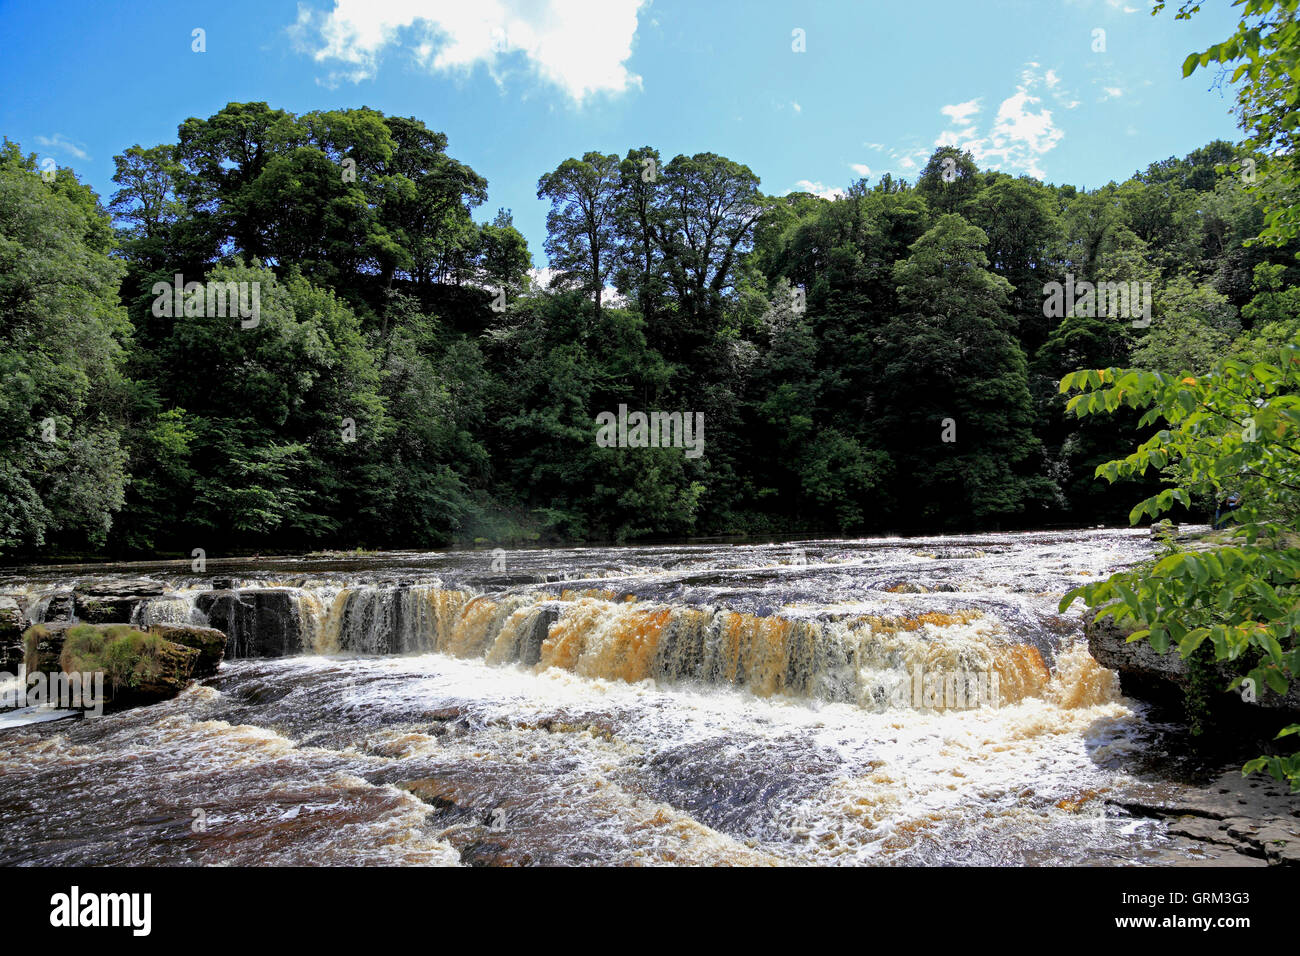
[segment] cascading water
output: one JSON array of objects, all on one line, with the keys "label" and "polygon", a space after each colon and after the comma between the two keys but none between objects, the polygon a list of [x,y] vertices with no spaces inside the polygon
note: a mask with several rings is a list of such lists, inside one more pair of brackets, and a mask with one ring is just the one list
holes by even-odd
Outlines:
[{"label": "cascading water", "polygon": [[185,625],[190,624],[207,625],[207,618],[196,606],[197,592],[191,592],[187,594],[146,599],[136,606],[130,617],[130,624],[146,629],[154,625],[165,624]]},{"label": "cascading water", "polygon": [[[0,831],[0,857],[9,861],[104,862],[82,848],[31,852],[5,836],[38,823],[45,801],[31,790],[68,774],[85,793],[83,809],[121,862],[254,860],[260,834],[278,834],[277,860],[378,859],[364,833],[382,840],[386,862],[768,861],[976,862],[1139,859],[1162,844],[1158,826],[1110,818],[1099,795],[1130,785],[1123,762],[1152,731],[1079,641],[1079,619],[1055,614],[1063,590],[1151,553],[1146,536],[1121,531],[945,539],[512,552],[504,575],[482,554],[383,555],[364,559],[284,559],[262,565],[218,565],[219,579],[155,565],[127,569],[159,586],[131,610],[134,623],[212,623],[228,633],[227,659],[218,677],[168,703],[99,720],[25,728],[0,735],[0,808],[26,793],[23,814]],[[188,846],[161,840],[146,822],[101,815],[93,804],[126,780],[160,813],[201,805],[228,823]],[[88,580],[111,592],[111,573],[92,568],[0,574],[0,593],[20,594],[33,618],[54,605],[48,595]],[[296,808],[293,825],[280,823],[286,801]]]}]

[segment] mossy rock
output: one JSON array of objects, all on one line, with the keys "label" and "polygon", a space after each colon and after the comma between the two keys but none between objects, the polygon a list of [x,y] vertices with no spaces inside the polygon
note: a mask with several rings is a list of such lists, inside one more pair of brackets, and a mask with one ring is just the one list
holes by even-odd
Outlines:
[{"label": "mossy rock", "polygon": [[23,635],[23,662],[28,673],[40,672],[45,673],[56,673],[59,668],[59,659],[67,630],[73,625],[69,622],[50,622],[31,626]]},{"label": "mossy rock", "polygon": [[71,622],[75,616],[75,594],[71,591],[59,591],[43,596],[40,603],[44,603],[44,610],[41,616],[44,621],[49,623],[64,622]]},{"label": "mossy rock", "polygon": [[191,625],[179,625],[159,624],[150,628],[150,633],[177,644],[195,649],[199,652],[193,674],[194,678],[204,678],[214,675],[224,657],[227,638],[225,633],[215,628]]},{"label": "mossy rock", "polygon": [[201,653],[199,649],[182,645],[126,624],[97,625],[84,623],[59,622],[32,626],[24,635],[25,664],[29,673],[103,673],[106,704],[114,709],[162,701],[173,697],[191,682]]}]

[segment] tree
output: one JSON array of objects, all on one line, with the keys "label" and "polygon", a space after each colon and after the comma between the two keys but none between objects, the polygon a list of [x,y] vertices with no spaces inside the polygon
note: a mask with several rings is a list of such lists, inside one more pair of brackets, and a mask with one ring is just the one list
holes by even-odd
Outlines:
[{"label": "tree", "polygon": [[[1248,184],[1264,200],[1265,220],[1259,238],[1267,243],[1279,244],[1300,238],[1300,210],[1293,197],[1300,180],[1300,115],[1294,88],[1295,75],[1300,74],[1300,27],[1297,22],[1300,0],[1234,0],[1234,6],[1241,8],[1241,17],[1234,35],[1200,53],[1189,54],[1183,64],[1184,78],[1213,62],[1221,65],[1224,74],[1235,64],[1229,82],[1237,84],[1237,114],[1240,128],[1246,133],[1243,161],[1251,162],[1241,173]],[[1188,19],[1201,8],[1199,2],[1184,0],[1175,19]],[[1165,0],[1153,4],[1152,16],[1162,12]],[[1254,168],[1255,156],[1268,157],[1257,172]]]},{"label": "tree", "polygon": [[1050,330],[1044,327],[1042,311],[1042,288],[1047,274],[1056,268],[1054,251],[1059,245],[1061,226],[1050,189],[1030,179],[997,175],[982,187],[969,204],[969,220],[982,229],[989,238],[988,255],[991,270],[1011,283],[1010,309],[1017,318],[1019,335],[1025,348],[1031,351],[1040,345]]},{"label": "tree", "polygon": [[490,288],[516,294],[523,288],[532,265],[532,258],[525,239],[514,226],[511,211],[501,208],[492,222],[479,227],[479,244],[477,256],[481,282]]},{"label": "tree", "polygon": [[129,326],[116,295],[124,267],[111,256],[114,246],[108,218],[92,193],[68,169],[60,169],[48,184],[37,172],[35,155],[23,156],[17,144],[6,140],[0,150],[0,552],[31,550],[58,540],[102,546],[124,499],[128,460],[121,446],[122,359]]},{"label": "tree", "polygon": [[1046,491],[1046,482],[1019,474],[1016,466],[1031,458],[1039,445],[1030,432],[1032,418],[1025,357],[1011,333],[1013,321],[1006,311],[1009,282],[987,270],[985,233],[956,215],[945,215],[911,247],[911,255],[893,266],[902,312],[877,335],[877,387],[884,398],[879,420],[888,448],[909,449],[893,457],[899,474],[893,492],[904,512],[913,511],[929,523],[955,526],[1015,513]]},{"label": "tree", "polygon": [[974,199],[981,185],[977,167],[971,154],[952,146],[940,146],[931,156],[917,180],[916,189],[939,214],[960,213],[969,201]]},{"label": "tree", "polygon": [[713,153],[702,153],[689,157],[679,154],[665,168],[660,239],[669,285],[681,315],[691,320],[717,315],[724,294],[733,288],[740,257],[748,250],[755,226],[767,208],[759,192],[759,179],[747,167]]},{"label": "tree", "polygon": [[418,291],[425,292],[435,283],[460,274],[477,238],[469,212],[486,200],[487,182],[472,169],[446,155],[447,136],[429,129],[417,118],[385,118],[394,146],[392,156],[381,164],[373,181],[382,221],[398,246],[399,254],[385,266],[384,287],[388,287],[395,272],[410,276]]},{"label": "tree", "polygon": [[617,263],[615,226],[618,190],[620,179],[618,156],[593,152],[585,153],[581,160],[569,159],[539,179],[537,194],[539,199],[548,199],[552,204],[547,219],[548,237],[545,248],[551,267],[557,271],[556,279],[561,286],[574,286],[584,292],[592,302],[594,320],[599,321],[603,290]]},{"label": "tree", "polygon": [[1226,298],[1211,287],[1194,285],[1186,276],[1180,276],[1159,291],[1157,297],[1151,326],[1132,353],[1132,361],[1138,367],[1170,373],[1191,372],[1211,366],[1216,358],[1226,353],[1240,328],[1236,312]]},{"label": "tree", "polygon": [[251,258],[265,257],[262,223],[248,206],[248,192],[273,157],[302,142],[304,133],[297,128],[290,113],[271,109],[265,102],[229,104],[209,119],[188,118],[179,128],[175,157],[184,170],[180,185],[183,198],[199,224],[209,233],[214,247],[220,249],[230,238],[235,250]]},{"label": "tree", "polygon": [[1300,287],[1285,287],[1282,278],[1283,266],[1260,263],[1255,270],[1254,287],[1256,294],[1242,309],[1241,314],[1251,325],[1250,331],[1239,336],[1233,347],[1236,357],[1252,364],[1290,343],[1300,332]]},{"label": "tree", "polygon": [[616,225],[619,242],[620,261],[615,274],[616,287],[625,296],[636,301],[641,313],[653,326],[660,299],[665,291],[662,260],[662,209],[657,197],[662,175],[659,151],[647,146],[629,150],[619,168],[619,196],[616,214]]},{"label": "tree", "polygon": [[[175,318],[170,335],[161,347],[166,375],[159,385],[173,407],[185,409],[191,459],[197,476],[193,501],[179,521],[188,531],[224,541],[231,537],[261,544],[274,532],[281,543],[318,541],[336,532],[355,514],[354,502],[365,486],[354,472],[375,450],[385,428],[383,403],[377,392],[380,376],[354,313],[334,294],[294,275],[282,281],[269,268],[256,264],[216,267],[208,277],[211,282],[245,283],[257,292],[260,307],[256,325],[246,327],[238,318],[205,311]],[[353,441],[345,437],[346,420],[351,420]]]}]

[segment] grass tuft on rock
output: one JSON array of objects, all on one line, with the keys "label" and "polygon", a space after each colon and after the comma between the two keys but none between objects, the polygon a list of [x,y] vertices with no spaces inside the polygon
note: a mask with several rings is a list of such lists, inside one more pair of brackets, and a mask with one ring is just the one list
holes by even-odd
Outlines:
[{"label": "grass tuft on rock", "polygon": [[34,656],[41,640],[49,637],[49,630],[39,623],[28,628],[22,635],[23,646],[24,652],[28,659]]},{"label": "grass tuft on rock", "polygon": [[102,671],[113,689],[138,687],[142,684],[155,681],[164,673],[163,652],[167,642],[157,635],[147,634],[125,624],[104,626],[80,625],[69,628],[60,657],[60,668],[66,673]]}]

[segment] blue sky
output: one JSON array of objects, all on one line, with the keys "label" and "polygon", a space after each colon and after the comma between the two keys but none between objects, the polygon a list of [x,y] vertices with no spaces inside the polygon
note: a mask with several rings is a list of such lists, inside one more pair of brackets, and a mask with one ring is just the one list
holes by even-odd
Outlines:
[{"label": "blue sky", "polygon": [[[1228,96],[1210,89],[1211,73],[1180,79],[1183,58],[1231,34],[1235,22],[1228,0],[1210,0],[1191,21],[1175,21],[1170,9],[1153,19],[1147,0],[934,0],[926,2],[701,2],[697,0],[317,0],[228,0],[222,3],[0,2],[0,131],[28,151],[72,167],[108,200],[114,155],[131,145],[174,141],[177,125],[189,116],[209,116],[230,101],[262,100],[292,111],[368,105],[390,114],[413,115],[449,135],[449,152],[489,179],[489,198],[476,217],[488,220],[498,207],[509,207],[542,267],[546,204],[536,199],[536,179],[568,156],[652,144],[665,156],[711,150],[751,166],[768,193],[839,190],[861,174],[875,182],[884,171],[911,179],[938,142],[968,146],[982,165],[1092,188],[1217,138],[1237,139]],[[193,29],[205,30],[206,53],[191,51]],[[796,30],[803,31],[805,52],[794,52]]]}]

